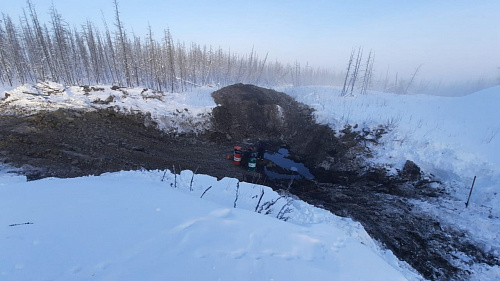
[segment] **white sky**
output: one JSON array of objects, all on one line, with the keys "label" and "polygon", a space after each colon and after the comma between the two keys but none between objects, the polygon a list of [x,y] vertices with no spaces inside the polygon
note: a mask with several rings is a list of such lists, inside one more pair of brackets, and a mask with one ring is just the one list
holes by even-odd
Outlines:
[{"label": "white sky", "polygon": [[[164,29],[169,28],[175,40],[187,43],[193,42],[231,50],[242,54],[251,52],[253,46],[262,58],[269,51],[269,58],[285,62],[299,61],[314,66],[332,68],[338,71],[345,69],[352,47],[363,46],[366,53],[372,48],[376,55],[375,72],[385,75],[388,66],[390,72],[408,76],[422,63],[419,78],[430,78],[434,80],[457,81],[500,76],[500,0],[483,0],[399,1],[395,0],[359,1],[314,0],[309,1],[261,0],[246,1],[234,0],[195,1],[191,0],[119,0],[121,16],[127,30],[132,31],[144,38],[149,23],[157,36],[161,36]],[[48,12],[52,3],[67,22],[74,26],[82,24],[88,19],[98,26],[102,24],[102,13],[111,28],[114,21],[114,8],[112,0],[33,0],[40,20],[48,23]],[[27,5],[24,1],[0,0],[0,12],[7,14],[16,20]]]}]

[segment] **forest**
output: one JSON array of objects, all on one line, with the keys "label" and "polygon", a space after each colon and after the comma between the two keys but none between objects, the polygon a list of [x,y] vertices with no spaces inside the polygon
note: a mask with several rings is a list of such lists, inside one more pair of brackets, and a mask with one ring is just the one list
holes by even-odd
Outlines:
[{"label": "forest", "polygon": [[48,80],[69,85],[103,84],[108,83],[128,87],[139,86],[169,92],[183,91],[192,86],[222,86],[234,83],[248,83],[271,86],[282,85],[320,84],[331,83],[336,79],[335,74],[325,69],[314,69],[308,65],[302,66],[297,62],[292,64],[269,60],[268,55],[261,57],[253,50],[248,54],[241,54],[195,43],[175,42],[169,29],[165,29],[159,40],[153,33],[149,25],[147,37],[143,38],[132,33],[127,33],[119,13],[118,2],[114,1],[115,8],[114,29],[110,29],[104,19],[104,31],[99,30],[94,23],[88,21],[79,28],[71,28],[54,6],[50,11],[50,24],[40,23],[32,1],[27,1],[27,9],[17,25],[9,15],[3,14],[0,23],[0,82],[10,86],[20,83],[35,82]]},{"label": "forest", "polygon": [[220,87],[236,83],[247,83],[266,87],[316,85],[327,85],[342,88],[342,95],[366,94],[368,89],[400,94],[421,93],[463,95],[492,85],[491,81],[479,80],[447,85],[442,83],[418,80],[421,64],[410,77],[398,77],[398,73],[389,73],[389,67],[385,70],[380,70],[374,75],[375,51],[363,52],[363,47],[354,47],[344,66],[333,66],[327,69],[302,64],[298,61],[285,63],[270,59],[268,52],[264,57],[253,50],[245,55],[215,47],[194,43],[176,42],[168,28],[163,30],[163,35],[154,34],[150,25],[144,37],[128,32],[120,15],[118,0],[113,0],[115,15],[111,26],[103,19],[104,30],[100,30],[97,25],[89,20],[78,27],[71,27],[53,5],[50,11],[50,22],[46,23],[40,22],[35,7],[29,0],[17,24],[9,15],[3,14],[0,19],[0,83],[7,86],[44,81],[52,81],[69,85],[110,84],[127,87],[145,87],[161,91],[182,92],[192,87],[207,86]]}]

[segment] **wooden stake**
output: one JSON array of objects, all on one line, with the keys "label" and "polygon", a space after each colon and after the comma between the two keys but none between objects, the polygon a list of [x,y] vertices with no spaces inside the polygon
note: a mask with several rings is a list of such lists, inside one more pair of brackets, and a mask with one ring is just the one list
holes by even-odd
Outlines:
[{"label": "wooden stake", "polygon": [[476,176],[474,176],[473,182],[471,187],[467,202],[466,201],[465,205],[467,209],[469,202],[472,192],[476,178]]}]

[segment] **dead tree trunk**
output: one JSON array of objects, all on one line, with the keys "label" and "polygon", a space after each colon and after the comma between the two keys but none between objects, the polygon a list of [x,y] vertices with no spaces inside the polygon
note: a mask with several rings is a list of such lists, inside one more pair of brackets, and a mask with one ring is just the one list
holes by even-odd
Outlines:
[{"label": "dead tree trunk", "polygon": [[407,94],[407,93],[417,74],[422,65],[423,64],[419,65],[413,74],[411,79],[408,84],[404,92],[403,93],[403,94]]},{"label": "dead tree trunk", "polygon": [[351,88],[350,91],[350,95],[354,94],[353,93],[354,87],[356,83],[359,72],[360,64],[361,66],[362,55],[363,51],[362,51],[361,47],[359,47],[355,66],[352,77],[351,78],[350,84]]},{"label": "dead tree trunk", "polygon": [[349,77],[350,73],[350,71],[353,60],[355,49],[353,48],[351,52],[351,53],[348,65],[344,82],[342,91],[341,92],[341,96],[345,96],[347,92],[347,81]]}]

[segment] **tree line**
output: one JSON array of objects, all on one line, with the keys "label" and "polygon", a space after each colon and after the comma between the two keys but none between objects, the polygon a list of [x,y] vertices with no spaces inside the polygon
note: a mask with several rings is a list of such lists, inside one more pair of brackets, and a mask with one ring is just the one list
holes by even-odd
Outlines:
[{"label": "tree line", "polygon": [[36,83],[40,81],[52,81],[69,85],[114,84],[118,86],[145,87],[162,91],[181,92],[193,87],[212,85],[219,87],[237,83],[248,83],[267,87],[313,85],[332,85],[340,88],[342,97],[357,94],[366,94],[368,89],[402,94],[417,93],[425,93],[434,94],[443,92],[450,95],[465,94],[493,85],[489,80],[470,81],[463,85],[446,85],[416,80],[420,65],[410,78],[389,75],[389,69],[374,79],[374,66],[375,54],[371,51],[365,57],[362,47],[353,48],[346,68],[338,72],[329,69],[312,67],[307,64],[302,66],[299,62],[283,63],[269,58],[268,54],[260,57],[253,48],[248,54],[240,54],[232,51],[194,43],[175,42],[169,29],[165,29],[161,35],[154,35],[150,25],[143,37],[127,32],[120,14],[117,0],[113,0],[115,10],[112,29],[103,19],[102,31],[89,20],[78,27],[70,27],[53,5],[49,11],[50,19],[48,23],[41,23],[31,0],[27,0],[27,7],[17,23],[8,15],[2,14],[0,18],[0,84],[12,86],[25,83]]},{"label": "tree line", "polygon": [[266,86],[319,84],[318,85],[332,84],[336,77],[335,73],[325,69],[313,68],[308,65],[302,66],[298,62],[285,64],[270,60],[267,54],[262,58],[253,50],[248,54],[240,54],[219,48],[194,43],[188,44],[175,42],[169,29],[165,29],[162,35],[158,37],[154,35],[150,25],[144,39],[133,33],[127,33],[121,19],[117,0],[112,1],[115,7],[114,22],[114,30],[110,29],[104,19],[104,31],[88,20],[79,28],[71,28],[54,7],[50,8],[50,23],[40,23],[33,3],[29,0],[24,13],[17,24],[7,15],[3,14],[0,20],[0,82],[11,86],[21,83],[36,82],[48,80],[69,85],[110,84],[130,87],[139,86],[164,91],[185,91],[188,87],[212,85],[222,86],[237,83],[249,83]]}]

